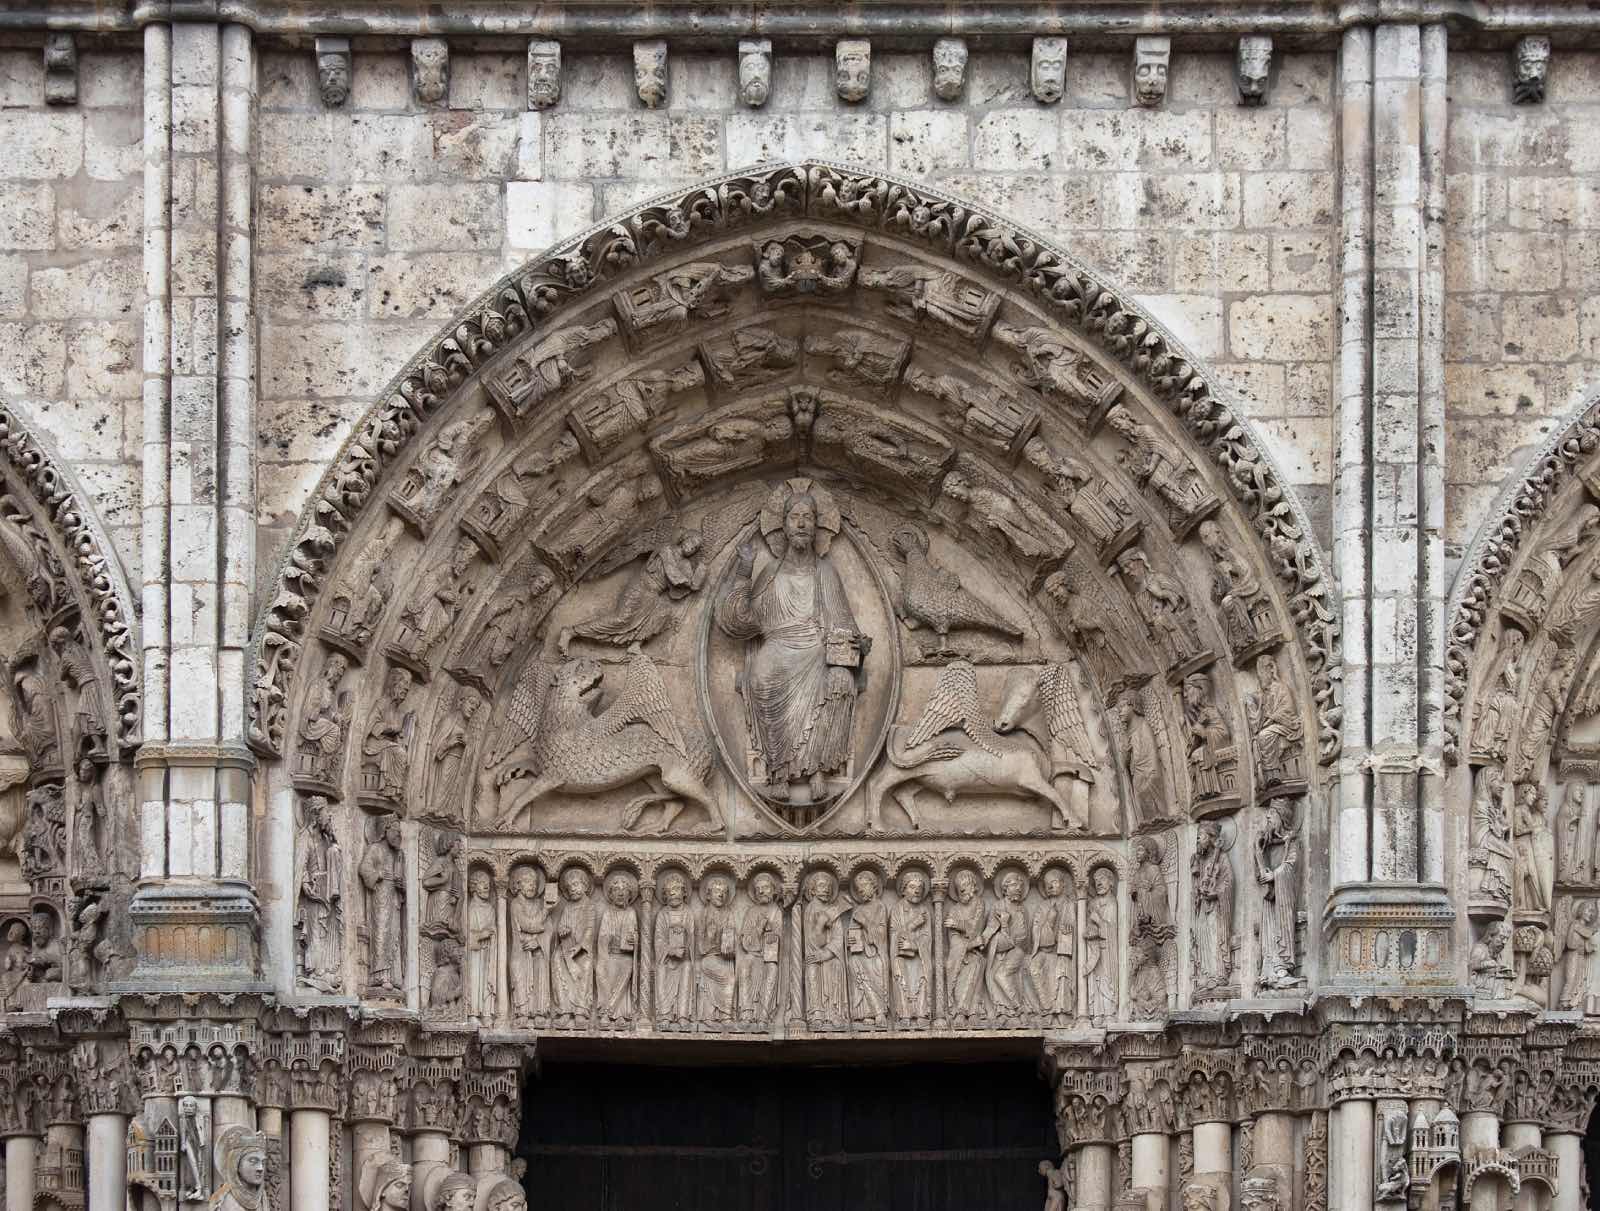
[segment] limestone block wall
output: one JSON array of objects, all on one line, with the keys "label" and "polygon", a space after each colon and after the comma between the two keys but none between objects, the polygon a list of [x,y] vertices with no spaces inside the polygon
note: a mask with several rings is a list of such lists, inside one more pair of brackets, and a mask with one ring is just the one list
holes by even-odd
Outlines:
[{"label": "limestone block wall", "polygon": [[331,111],[319,99],[311,54],[263,52],[258,178],[258,305],[260,320],[260,562],[269,567],[280,555],[284,532],[357,415],[428,335],[492,280],[542,248],[649,195],[760,161],[822,155],[934,181],[1052,235],[1148,305],[1237,391],[1328,541],[1332,432],[1333,285],[1337,221],[1332,53],[1280,55],[1265,108],[1238,106],[1231,54],[1174,53],[1166,107],[1147,111],[1131,104],[1131,54],[1072,54],[1065,99],[1046,107],[1029,93],[1027,55],[973,53],[962,98],[947,103],[934,97],[930,55],[874,53],[871,95],[857,106],[836,97],[831,55],[775,55],[770,100],[758,111],[738,104],[735,54],[672,53],[667,107],[648,111],[638,101],[627,55],[566,55],[560,104],[544,113],[527,111],[523,54],[452,51],[449,96],[435,107],[413,100],[406,54],[364,50],[357,43],[348,105]]},{"label": "limestone block wall", "polygon": [[1600,54],[1565,52],[1553,56],[1545,105],[1512,105],[1505,54],[1452,51],[1449,60],[1445,352],[1449,421],[1447,552],[1452,568],[1487,517],[1500,488],[1573,409],[1600,386],[1600,152],[1594,132],[1600,119]]},{"label": "limestone block wall", "polygon": [[18,411],[61,459],[75,467],[133,583],[139,580],[140,449],[142,440],[143,211],[142,56],[139,50],[89,50],[80,54],[79,99],[74,107],[45,105],[43,59],[36,48],[0,50],[0,278],[0,397]]}]

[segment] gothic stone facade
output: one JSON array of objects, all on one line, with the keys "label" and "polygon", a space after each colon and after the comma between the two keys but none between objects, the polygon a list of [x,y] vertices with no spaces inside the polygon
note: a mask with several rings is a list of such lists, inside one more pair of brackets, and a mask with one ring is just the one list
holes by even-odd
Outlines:
[{"label": "gothic stone facade", "polygon": [[671,1053],[760,1041],[817,1055],[948,1054],[979,1040],[1033,1053],[1053,1088],[1060,1152],[1039,1160],[1046,1208],[1329,1211],[1580,1207],[1583,1137],[1600,1083],[1600,331],[1600,19],[1577,3],[1360,6],[877,6],[618,10],[605,4],[393,6],[346,0],[317,6],[12,5],[0,19],[0,881],[0,1126],[7,1208],[520,1208],[529,1198],[513,1155],[529,1064],[550,1038]]}]

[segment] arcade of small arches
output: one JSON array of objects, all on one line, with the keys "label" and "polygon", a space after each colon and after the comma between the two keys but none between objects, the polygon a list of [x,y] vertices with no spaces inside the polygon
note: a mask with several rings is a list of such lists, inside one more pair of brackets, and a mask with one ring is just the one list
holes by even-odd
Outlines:
[{"label": "arcade of small arches", "polygon": [[[1452,629],[1449,799],[1463,842],[1400,810],[1419,883],[1440,872],[1461,888],[1462,920],[1370,916],[1328,945],[1327,903],[1341,769],[1339,599],[1295,498],[1199,365],[1115,290],[1039,239],[937,192],[823,162],[719,179],[620,216],[500,280],[410,363],[356,427],[305,508],[254,633],[246,753],[225,755],[240,793],[182,802],[142,793],[132,611],[61,473],[4,417],[0,625],[12,711],[0,753],[9,841],[0,871],[0,1116],[9,1206],[82,1206],[124,1182],[137,1208],[523,1207],[519,1122],[542,1054],[732,1055],[753,1045],[870,1062],[874,1054],[1029,1056],[1051,1087],[1059,1153],[1040,1158],[1041,1195],[1092,1210],[1180,1198],[1186,1211],[1322,1211],[1349,1206],[1576,1208],[1588,1115],[1600,1090],[1600,991],[1591,991],[1600,889],[1600,674],[1594,671],[1600,442],[1563,440],[1463,573]],[[180,843],[205,849],[218,914],[197,924],[163,900]],[[217,961],[236,976],[223,992],[186,995],[182,976]],[[1396,972],[1409,991],[1373,999]]]}]

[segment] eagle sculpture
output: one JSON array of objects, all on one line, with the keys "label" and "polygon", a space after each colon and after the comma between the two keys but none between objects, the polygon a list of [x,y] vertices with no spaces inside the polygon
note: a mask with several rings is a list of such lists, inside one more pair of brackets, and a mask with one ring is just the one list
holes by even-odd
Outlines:
[{"label": "eagle sculpture", "polygon": [[923,654],[931,656],[954,654],[948,643],[949,631],[963,629],[991,631],[1016,640],[1024,635],[1022,627],[1008,619],[964,588],[957,574],[933,562],[929,556],[930,542],[926,531],[916,524],[905,524],[896,529],[892,537],[892,546],[902,565],[896,611],[910,629],[925,625],[938,636],[938,647]]}]

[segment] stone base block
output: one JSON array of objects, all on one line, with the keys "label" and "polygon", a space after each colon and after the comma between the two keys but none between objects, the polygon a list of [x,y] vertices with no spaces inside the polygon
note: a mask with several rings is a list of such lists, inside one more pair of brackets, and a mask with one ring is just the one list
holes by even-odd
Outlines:
[{"label": "stone base block", "polygon": [[118,991],[140,991],[182,984],[187,986],[256,988],[261,985],[259,970],[259,908],[254,893],[246,886],[227,884],[146,887],[136,891],[129,909],[137,962],[129,978],[118,982]]},{"label": "stone base block", "polygon": [[1451,941],[1456,915],[1444,887],[1406,882],[1341,888],[1335,892],[1324,918],[1324,935],[1328,945],[1327,985],[1338,991],[1355,991],[1364,987],[1454,987],[1458,982]]}]

